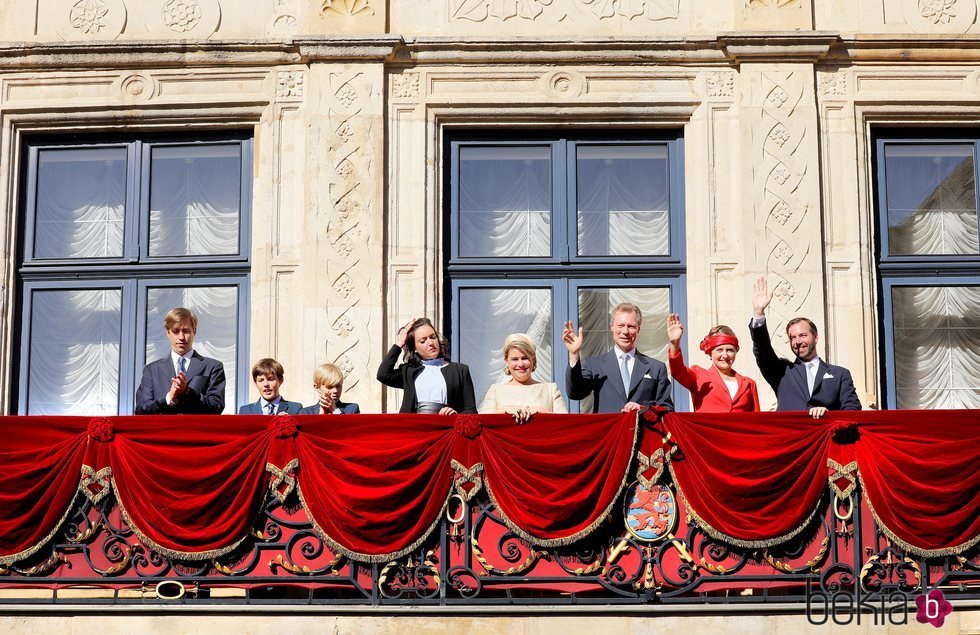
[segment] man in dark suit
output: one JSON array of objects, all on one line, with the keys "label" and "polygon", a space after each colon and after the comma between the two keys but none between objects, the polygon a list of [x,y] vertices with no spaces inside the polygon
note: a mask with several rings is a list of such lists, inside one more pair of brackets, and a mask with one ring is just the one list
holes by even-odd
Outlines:
[{"label": "man in dark suit", "polygon": [[280,393],[281,386],[284,381],[284,370],[282,366],[277,360],[270,358],[263,358],[253,366],[251,372],[253,381],[259,393],[259,398],[256,402],[242,405],[238,410],[238,414],[299,414],[303,405],[298,402],[293,402],[283,399]]},{"label": "man in dark suit", "polygon": [[790,320],[786,327],[790,345],[797,358],[793,361],[779,357],[774,352],[766,325],[765,310],[771,301],[773,293],[768,287],[765,277],[761,277],[754,283],[753,304],[754,315],[749,325],[756,361],[764,377],[777,395],[777,411],[807,411],[815,420],[821,417],[829,410],[861,410],[861,405],[849,371],[845,368],[828,364],[818,357],[816,347],[818,335],[816,326],[810,319],[800,317]]},{"label": "man in dark suit", "polygon": [[220,414],[224,407],[225,375],[222,363],[217,360],[204,357],[193,350],[193,343],[197,328],[197,317],[188,309],[180,307],[168,312],[163,323],[172,349],[170,356],[149,363],[144,367],[141,381],[136,393],[134,414]]},{"label": "man in dark suit", "polygon": [[566,380],[569,398],[581,400],[593,394],[593,412],[600,413],[635,411],[645,406],[657,405],[673,411],[673,403],[665,364],[638,352],[635,345],[642,321],[642,313],[637,306],[622,302],[613,309],[610,327],[615,345],[613,351],[583,360],[578,357],[584,341],[583,329],[579,328],[577,334],[570,320],[564,325],[563,340],[569,353],[569,367],[566,373]]}]

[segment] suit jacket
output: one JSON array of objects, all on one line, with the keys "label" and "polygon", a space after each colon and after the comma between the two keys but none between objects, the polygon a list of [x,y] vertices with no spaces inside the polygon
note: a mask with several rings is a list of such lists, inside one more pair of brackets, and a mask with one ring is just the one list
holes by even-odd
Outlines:
[{"label": "suit jacket", "polygon": [[[376,378],[385,385],[404,390],[403,399],[399,412],[404,413],[412,413],[416,411],[415,378],[424,370],[422,365],[403,364],[395,369],[395,365],[402,349],[396,345],[389,350],[380,364]],[[450,362],[441,369],[447,388],[447,405],[460,413],[477,414],[474,388],[468,366],[458,363]]]},{"label": "suit jacket", "polygon": [[690,391],[694,411],[715,413],[732,412],[759,412],[760,406],[756,383],[751,379],[735,372],[737,388],[733,398],[722,375],[714,365],[707,369],[696,366],[689,367],[685,366],[682,353],[678,352],[676,356],[669,354],[669,367],[673,379]]},{"label": "suit jacket", "polygon": [[166,400],[175,372],[173,361],[170,354],[146,365],[143,370],[141,381],[136,393],[134,414],[221,414],[224,408],[225,375],[222,363],[217,360],[201,356],[198,352],[194,351],[185,373],[187,380],[187,389],[178,401],[168,406]]},{"label": "suit jacket", "polygon": [[594,394],[593,413],[619,412],[630,401],[645,405],[659,405],[671,411],[674,409],[666,365],[637,351],[631,375],[629,391],[624,390],[619,363],[615,350],[583,360],[566,370],[566,381],[570,398],[580,400],[586,398],[590,393]]},{"label": "suit jacket", "polygon": [[815,407],[824,407],[830,410],[861,410],[861,405],[850,374],[846,368],[828,364],[821,359],[818,365],[812,396],[808,389],[805,364],[799,359],[792,361],[777,356],[773,349],[765,323],[754,328],[750,320],[750,331],[753,342],[753,350],[758,365],[764,377],[777,395],[777,411],[805,411]]},{"label": "suit jacket", "polygon": [[[349,403],[337,401],[336,406],[341,410],[341,414],[360,414],[359,406],[355,403]],[[315,403],[309,406],[303,407],[297,413],[301,415],[314,415],[319,414],[320,407],[319,403]]]},{"label": "suit jacket", "polygon": [[[283,413],[290,414],[299,414],[302,408],[302,404],[298,402],[292,402],[282,398],[274,415]],[[238,414],[268,414],[263,406],[261,397],[256,402],[243,405],[239,407]]]}]

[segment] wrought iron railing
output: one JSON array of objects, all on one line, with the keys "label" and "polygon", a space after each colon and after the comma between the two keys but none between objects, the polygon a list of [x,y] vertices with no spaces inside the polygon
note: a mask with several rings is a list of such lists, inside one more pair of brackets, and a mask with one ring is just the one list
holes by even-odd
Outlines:
[{"label": "wrought iron railing", "polygon": [[823,611],[829,604],[889,608],[939,586],[947,599],[980,599],[980,556],[975,548],[966,554],[926,559],[907,554],[878,528],[857,487],[847,498],[838,498],[830,488],[815,519],[794,541],[766,549],[744,549],[716,540],[686,520],[684,512],[662,539],[647,542],[627,530],[625,501],[589,538],[561,548],[536,546],[509,530],[482,489],[468,502],[453,494],[438,528],[419,549],[400,559],[380,564],[359,563],[333,552],[314,530],[298,500],[287,498],[284,504],[270,494],[254,523],[248,539],[231,554],[203,561],[170,559],[143,545],[124,521],[112,495],[94,503],[81,496],[55,537],[30,559],[0,568],[0,603],[35,604],[95,603],[140,604],[162,602],[216,604],[487,605],[582,604],[615,605],[629,604],[672,605],[716,604],[739,605],[795,604]]}]

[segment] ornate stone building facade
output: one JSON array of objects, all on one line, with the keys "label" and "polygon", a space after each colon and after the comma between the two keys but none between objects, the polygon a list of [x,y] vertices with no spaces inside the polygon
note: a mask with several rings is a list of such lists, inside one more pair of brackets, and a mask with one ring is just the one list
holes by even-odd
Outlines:
[{"label": "ornate stone building facade", "polygon": [[[0,263],[0,406],[5,413],[27,412],[30,396],[21,387],[31,375],[28,292],[46,287],[53,275],[26,245],[38,225],[30,202],[36,187],[31,151],[51,139],[129,143],[149,138],[212,139],[230,131],[246,137],[251,157],[244,172],[249,190],[238,223],[245,249],[237,261],[197,263],[214,279],[230,271],[247,281],[239,295],[238,402],[245,402],[249,361],[268,355],[283,361],[289,377],[286,393],[309,401],[307,376],[318,362],[334,362],[347,373],[347,397],[371,412],[397,404],[373,376],[399,325],[413,315],[433,315],[451,331],[456,290],[448,274],[453,216],[450,140],[467,136],[512,138],[618,131],[639,136],[668,132],[683,141],[682,164],[672,167],[683,188],[681,262],[672,268],[692,343],[717,322],[732,324],[746,343],[752,280],[765,273],[776,288],[769,324],[783,353],[789,353],[779,330],[794,314],[810,315],[821,327],[820,355],[851,369],[863,404],[879,408],[901,383],[887,367],[906,352],[885,345],[895,327],[882,270],[876,151],[879,131],[905,130],[909,138],[980,136],[980,34],[976,0],[409,0],[385,3],[374,0],[154,0],[0,0],[0,235],[4,255]],[[944,284],[976,289],[976,213],[973,209],[973,239]],[[958,403],[977,407],[976,351],[972,350]],[[965,295],[965,311],[969,333],[976,331],[976,294]],[[761,380],[746,346],[739,369]],[[130,349],[145,345],[144,319]],[[118,381],[128,387],[130,367],[123,362]],[[559,308],[551,315],[552,334],[564,318]],[[180,275],[199,275],[194,260]],[[643,328],[661,329],[651,317]],[[129,275],[123,266],[109,276]]]}]

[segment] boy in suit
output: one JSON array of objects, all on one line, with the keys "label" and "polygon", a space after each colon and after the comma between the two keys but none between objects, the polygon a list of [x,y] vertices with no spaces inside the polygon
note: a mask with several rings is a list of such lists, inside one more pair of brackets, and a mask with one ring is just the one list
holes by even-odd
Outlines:
[{"label": "boy in suit", "polygon": [[313,379],[313,386],[318,395],[318,402],[301,409],[298,414],[360,414],[358,404],[341,402],[340,398],[343,388],[344,377],[342,371],[333,364],[325,363],[316,368]]},{"label": "boy in suit", "polygon": [[170,355],[150,363],[144,367],[140,384],[136,393],[134,414],[221,414],[224,407],[225,375],[222,363],[215,359],[204,357],[192,349],[197,329],[197,316],[187,308],[179,307],[169,311],[164,320],[165,329],[172,351]]},{"label": "boy in suit", "polygon": [[284,381],[284,370],[282,365],[273,358],[262,358],[252,368],[251,373],[253,381],[259,393],[259,399],[253,403],[243,405],[238,409],[238,414],[268,414],[272,415],[281,413],[298,414],[303,406],[298,402],[293,402],[283,399],[280,393],[281,386]]},{"label": "boy in suit", "polygon": [[861,410],[861,405],[849,371],[843,367],[828,364],[818,357],[816,347],[818,336],[816,325],[808,318],[798,317],[788,321],[786,328],[791,348],[797,358],[792,361],[777,356],[773,349],[766,324],[765,311],[773,296],[764,277],[760,277],[754,285],[753,302],[754,315],[749,325],[756,361],[764,377],[777,395],[777,411],[806,411],[815,419],[819,419],[829,410]]}]

